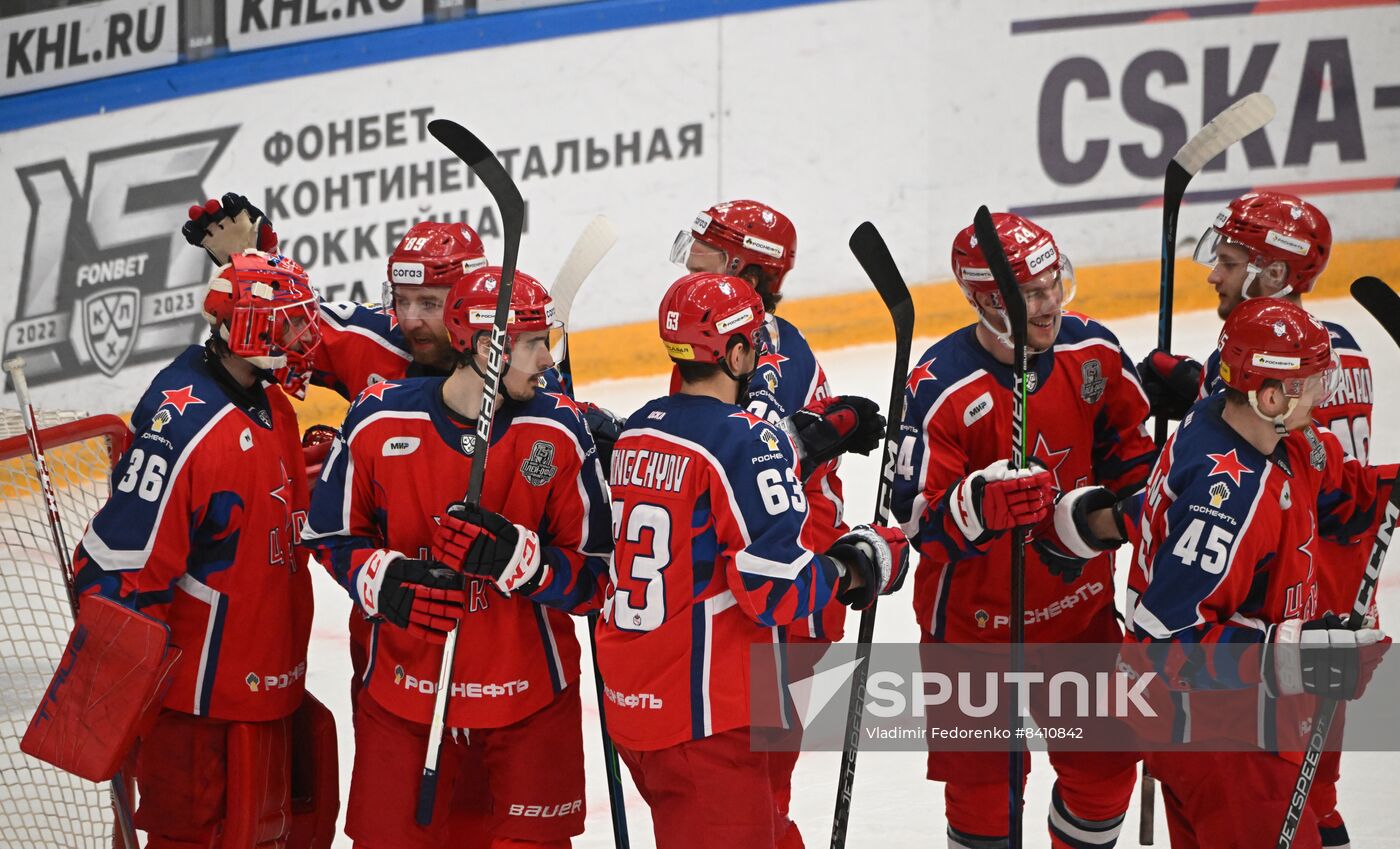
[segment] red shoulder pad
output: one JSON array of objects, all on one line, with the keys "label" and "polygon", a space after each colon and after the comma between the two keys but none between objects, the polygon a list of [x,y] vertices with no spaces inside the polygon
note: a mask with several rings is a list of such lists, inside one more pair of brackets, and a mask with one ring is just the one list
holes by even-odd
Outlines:
[{"label": "red shoulder pad", "polygon": [[169,643],[169,626],[103,597],[94,595],[82,599],[79,615],[57,669],[20,743],[23,752],[93,782],[112,779],[136,739],[149,729],[171,680],[169,673],[181,653]]}]

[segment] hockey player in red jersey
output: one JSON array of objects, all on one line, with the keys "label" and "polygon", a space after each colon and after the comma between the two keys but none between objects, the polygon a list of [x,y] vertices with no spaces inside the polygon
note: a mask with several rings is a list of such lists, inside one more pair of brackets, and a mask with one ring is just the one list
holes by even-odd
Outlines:
[{"label": "hockey player in red jersey", "polygon": [[[1333,393],[1338,376],[1328,328],[1287,299],[1252,298],[1232,309],[1219,338],[1219,372],[1226,388],[1197,403],[1167,442],[1147,488],[1140,544],[1130,576],[1127,616],[1130,639],[1191,649],[1214,647],[1213,661],[1165,671],[1169,680],[1186,677],[1176,709],[1192,721],[1173,726],[1195,743],[1221,738],[1203,731],[1237,718],[1260,750],[1241,752],[1161,751],[1145,756],[1152,773],[1163,783],[1173,847],[1272,847],[1298,775],[1304,739],[1298,735],[1312,709],[1273,724],[1262,719],[1284,712],[1274,697],[1304,693],[1339,700],[1359,697],[1380,655],[1382,634],[1368,623],[1348,623],[1320,603],[1319,577],[1325,570],[1360,569],[1353,561],[1329,562],[1321,552],[1320,538],[1354,546],[1370,527],[1396,476],[1396,466],[1369,467],[1348,456],[1336,436],[1312,423],[1318,406]],[[1295,848],[1319,847],[1318,809],[1310,804],[1296,833]],[[1227,647],[1259,648],[1255,651],[1223,651]]]},{"label": "hockey player in red jersey", "polygon": [[[1211,269],[1208,281],[1218,294],[1218,314],[1224,320],[1249,297],[1282,298],[1298,305],[1315,286],[1331,257],[1332,237],[1329,221],[1316,206],[1292,195],[1268,190],[1249,193],[1230,202],[1201,237],[1194,258]],[[1348,330],[1335,322],[1325,321],[1340,368],[1336,391],[1314,409],[1314,421],[1336,435],[1346,453],[1365,464],[1368,460],[1372,420],[1372,378],[1369,360]],[[1195,399],[1222,390],[1219,350],[1211,353],[1203,366],[1187,358],[1154,351],[1143,364],[1143,380],[1157,412],[1178,419]],[[1368,534],[1359,545],[1340,545],[1325,537],[1317,543],[1324,561],[1339,564],[1339,568],[1323,570],[1318,575],[1321,609],[1345,614],[1356,597],[1370,547]],[[1326,751],[1309,802],[1319,818],[1324,848],[1341,849],[1351,842],[1337,805],[1336,783],[1340,768],[1340,751]]]},{"label": "hockey player in red jersey", "polygon": [[[723,273],[746,280],[761,298],[765,314],[759,363],[749,381],[747,399],[740,404],[756,415],[787,427],[801,456],[804,486],[816,547],[822,551],[849,530],[843,519],[844,496],[838,473],[839,454],[850,451],[867,455],[883,438],[884,420],[874,402],[858,396],[832,396],[826,375],[803,334],[791,323],[776,315],[786,277],[795,265],[797,242],[795,227],[786,215],[761,202],[737,200],[717,204],[698,214],[689,228],[678,234],[670,258],[691,272]],[[794,742],[768,754],[782,831],[778,849],[799,849],[804,845],[800,831],[788,816],[792,774],[800,750]],[[785,628],[788,641],[826,643],[842,640],[846,607],[830,603],[819,612]],[[672,391],[680,388],[679,370],[673,372]]]},{"label": "hockey player in red jersey", "polygon": [[[909,376],[893,500],[894,511],[921,554],[915,585],[915,608],[924,642],[1006,643],[1010,637],[1010,529],[1038,525],[1026,555],[1025,638],[1027,642],[1117,643],[1121,636],[1113,604],[1112,550],[1127,539],[1126,521],[1114,493],[1133,493],[1144,483],[1155,450],[1143,426],[1148,406],[1131,363],[1107,328],[1088,317],[1062,310],[1074,294],[1073,267],[1047,231],[1020,216],[999,213],[992,217],[1028,307],[1027,452],[1039,464],[1035,470],[1008,471],[1012,421],[1011,330],[992,274],[970,226],[954,238],[951,267],[979,320],[928,348]],[[1136,757],[1120,753],[1052,752],[1049,759],[1057,775],[1048,822],[1053,847],[1113,846],[1133,788]],[[930,752],[928,778],[944,782],[949,846],[991,849],[1008,845],[1007,758],[999,752]]]},{"label": "hockey player in red jersey", "polygon": [[332,388],[350,400],[357,396],[365,387],[379,381],[422,376],[448,376],[457,358],[443,317],[443,308],[453,283],[488,263],[478,235],[466,224],[426,221],[417,223],[404,235],[387,261],[383,305],[372,307],[348,302],[323,304],[326,349],[318,361],[312,382]]},{"label": "hockey player in red jersey", "polygon": [[819,545],[789,436],[780,428],[736,404],[757,363],[765,313],[760,298],[743,279],[700,272],[674,282],[659,308],[660,337],[682,373],[680,391],[648,403],[630,417],[614,449],[610,480],[614,507],[613,589],[597,633],[598,659],[604,680],[607,727],[652,812],[657,849],[763,849],[780,838],[766,753],[750,747],[750,647],[780,643],[782,628],[819,612],[832,598],[859,607],[899,587],[908,564],[907,541],[899,530],[861,525],[828,545]]},{"label": "hockey player in red jersey", "polygon": [[[92,519],[74,555],[79,593],[105,596],[165,622],[182,655],[159,717],[141,745],[135,773],[141,801],[134,823],[149,834],[149,847],[328,847],[336,819],[334,724],[305,691],[306,657],[313,605],[309,573],[295,546],[307,506],[306,480],[295,414],[272,372],[296,372],[310,363],[320,339],[316,301],[301,268],[286,258],[251,251],[233,254],[210,282],[202,309],[214,332],[203,346],[191,346],[157,375],[132,414],[135,439],[115,470],[111,497]],[[321,794],[320,824],[291,823],[291,759],[299,757],[329,780],[329,801]],[[291,731],[298,710],[323,730],[312,739]]]},{"label": "hockey player in red jersey", "polygon": [[[541,284],[516,272],[501,395],[497,402],[480,509],[457,505],[482,448],[474,438],[501,269],[488,266],[454,283],[442,314],[459,359],[450,377],[382,381],[366,388],[350,409],[313,498],[304,538],[372,622],[371,653],[357,707],[356,758],[345,828],[357,846],[378,849],[441,845],[566,847],[582,829],[584,789],[578,646],[569,612],[584,612],[601,604],[601,577],[611,545],[609,504],[595,449],[572,398],[538,388],[539,377],[554,365],[549,353],[553,305]],[[416,825],[415,808],[443,642],[455,625],[460,631],[446,723],[457,731],[445,746],[431,828]]]}]

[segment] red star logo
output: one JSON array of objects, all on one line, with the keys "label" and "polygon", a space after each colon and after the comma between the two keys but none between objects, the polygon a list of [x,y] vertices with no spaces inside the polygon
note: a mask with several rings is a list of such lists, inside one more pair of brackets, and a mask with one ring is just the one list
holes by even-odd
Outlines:
[{"label": "red star logo", "polygon": [[1046,464],[1054,477],[1056,489],[1060,491],[1065,490],[1059,478],[1058,470],[1068,457],[1071,452],[1070,448],[1059,450],[1050,450],[1043,433],[1037,435],[1036,442],[1032,454]]},{"label": "red star logo", "polygon": [[912,394],[916,394],[921,383],[926,380],[932,380],[936,381],[936,377],[931,371],[931,365],[936,361],[936,357],[923,363],[919,363],[910,373],[907,384],[908,391]]},{"label": "red star logo", "polygon": [[192,384],[177,390],[163,390],[163,401],[160,407],[167,405],[174,407],[177,413],[183,414],[187,406],[194,404],[201,404],[205,403],[193,394]]},{"label": "red star logo", "polygon": [[291,488],[291,481],[287,476],[284,464],[279,460],[282,482],[274,489],[270,493],[273,498],[283,503],[284,507],[289,506],[289,492]]},{"label": "red star logo", "polygon": [[369,397],[373,397],[382,401],[384,393],[391,388],[395,388],[400,385],[387,381],[381,381],[369,385],[362,391],[356,401],[356,403],[360,403]]},{"label": "red star logo", "polygon": [[757,367],[761,368],[766,365],[772,365],[780,378],[782,375],[782,363],[791,359],[777,353],[772,353],[761,356],[757,363]]},{"label": "red star logo", "polygon": [[747,422],[751,429],[756,426],[767,424],[766,420],[748,411],[744,410],[730,414],[730,418],[739,418]]},{"label": "red star logo", "polygon": [[389,330],[392,331],[397,329],[399,323],[397,317],[396,312],[392,309],[385,309],[390,322]]},{"label": "red star logo", "polygon": [[543,393],[548,397],[555,399],[555,409],[565,409],[571,411],[578,419],[582,420],[582,410],[575,400],[566,394],[558,393]]},{"label": "red star logo", "polygon": [[1236,450],[1232,449],[1227,454],[1207,454],[1208,458],[1215,462],[1208,476],[1214,476],[1218,474],[1228,475],[1236,485],[1240,484],[1242,475],[1253,471],[1246,466],[1238,459]]}]

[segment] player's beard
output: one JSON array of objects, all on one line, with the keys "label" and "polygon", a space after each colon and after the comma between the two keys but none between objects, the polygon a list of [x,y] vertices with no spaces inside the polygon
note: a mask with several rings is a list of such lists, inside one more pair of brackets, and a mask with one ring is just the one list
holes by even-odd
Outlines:
[{"label": "player's beard", "polygon": [[439,336],[427,330],[421,330],[405,337],[412,357],[419,364],[439,369],[450,370],[455,362],[456,355],[446,334]]},{"label": "player's beard", "polygon": [[501,386],[503,395],[510,400],[521,403],[527,402],[534,399],[540,385],[540,374],[530,375],[522,374],[517,370],[509,369],[503,378]]}]

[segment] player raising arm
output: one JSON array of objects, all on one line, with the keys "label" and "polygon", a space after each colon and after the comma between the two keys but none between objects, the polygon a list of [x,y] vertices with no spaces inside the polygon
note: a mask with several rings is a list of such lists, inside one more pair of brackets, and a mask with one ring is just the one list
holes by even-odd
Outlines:
[{"label": "player raising arm", "polygon": [[[475,419],[479,413],[501,269],[488,266],[454,282],[442,315],[458,359],[450,377],[376,382],[363,391],[350,410],[313,497],[305,539],[372,623],[371,650],[356,719],[356,757],[345,829],[358,846],[376,849],[438,846],[457,839],[468,845],[566,846],[582,829],[584,792],[578,646],[569,612],[584,612],[601,604],[601,581],[611,546],[608,501],[594,446],[571,397],[538,389],[539,377],[553,367],[549,339],[555,328],[549,295],[537,281],[517,271],[510,306],[506,360],[479,509],[457,504],[482,447],[476,444]],[[443,642],[454,626],[460,629],[446,722],[457,730],[442,752],[436,812],[428,829],[415,823],[415,808]]]},{"label": "player raising arm", "polygon": [[599,663],[604,677],[608,728],[652,812],[658,848],[773,847],[777,826],[766,753],[750,748],[750,646],[778,644],[781,628],[820,611],[832,597],[858,608],[900,586],[907,566],[907,542],[899,530],[860,525],[826,550],[816,545],[792,445],[785,432],[736,404],[756,365],[765,312],[759,296],[742,279],[701,272],[681,278],[664,295],[659,312],[660,335],[682,376],[679,392],[650,402],[631,416],[615,447],[611,471],[615,543],[613,590],[597,636]]},{"label": "player raising arm", "polygon": [[[1273,847],[1275,832],[1257,825],[1281,822],[1292,793],[1304,740],[1297,736],[1311,711],[1273,701],[1275,697],[1303,693],[1336,699],[1358,698],[1380,653],[1381,633],[1363,623],[1347,622],[1319,606],[1318,578],[1322,570],[1360,567],[1323,558],[1318,543],[1323,536],[1351,545],[1368,530],[1395,480],[1396,466],[1368,467],[1345,455],[1335,435],[1312,424],[1315,408],[1334,391],[1337,372],[1326,326],[1285,299],[1253,298],[1233,309],[1220,335],[1220,373],[1227,389],[1197,403],[1165,445],[1147,489],[1141,540],[1130,577],[1127,614],[1130,640],[1183,647],[1179,653],[1150,652],[1172,665],[1161,672],[1193,691],[1176,694],[1178,716],[1192,718],[1173,727],[1194,742],[1208,742],[1238,719],[1260,750],[1240,752],[1161,751],[1145,756],[1151,771],[1163,783],[1173,847]],[[1304,813],[1295,847],[1321,846],[1316,813],[1310,806]],[[1207,663],[1177,664],[1205,645],[1216,652]]]}]

